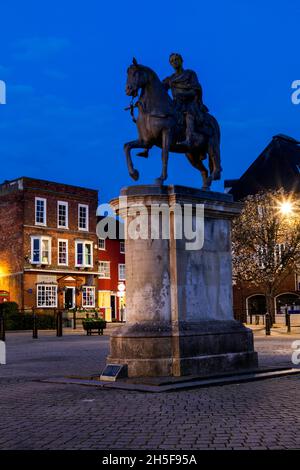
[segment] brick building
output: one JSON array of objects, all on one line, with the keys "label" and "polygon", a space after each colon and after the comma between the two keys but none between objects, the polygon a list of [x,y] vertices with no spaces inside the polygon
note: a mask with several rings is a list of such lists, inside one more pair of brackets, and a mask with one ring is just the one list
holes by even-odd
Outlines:
[{"label": "brick building", "polygon": [[21,309],[37,308],[44,312],[54,308],[71,308],[75,307],[94,308],[96,304],[96,292],[97,270],[96,265],[98,240],[96,234],[96,213],[98,202],[98,192],[95,190],[24,177],[15,180],[7,181],[0,185],[0,290],[8,292],[10,300],[16,301]]},{"label": "brick building", "polygon": [[98,239],[98,307],[104,312],[106,321],[125,321],[126,284],[125,263],[125,245],[124,240],[120,235],[119,224],[117,221],[117,239],[112,239],[108,238],[104,239]]},{"label": "brick building", "polygon": [[[300,194],[300,147],[299,142],[290,137],[281,134],[274,136],[269,144],[258,157],[243,174],[239,179],[225,181],[225,191],[233,195],[236,201],[241,201],[249,195],[254,194],[264,190],[273,190],[284,188],[286,191]],[[235,317],[245,321],[247,316],[251,314],[264,314],[266,311],[266,302],[263,291],[249,283],[242,282],[235,280],[233,288],[233,301]],[[300,309],[300,269],[299,272],[295,272],[288,276],[281,284],[274,301],[276,323],[284,321],[284,317],[283,313],[287,305],[290,310],[296,310]]]}]

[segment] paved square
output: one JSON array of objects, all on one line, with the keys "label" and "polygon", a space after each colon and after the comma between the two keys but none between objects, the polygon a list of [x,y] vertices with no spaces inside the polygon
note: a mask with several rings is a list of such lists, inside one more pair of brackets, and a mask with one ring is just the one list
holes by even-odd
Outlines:
[{"label": "paved square", "polygon": [[[0,366],[1,419],[0,424],[0,449],[193,449],[291,449],[300,448],[300,376],[289,377],[256,382],[157,394],[100,389],[75,385],[63,385],[42,383],[37,380],[59,376],[99,374],[105,364],[105,357],[108,351],[109,336],[84,336],[81,331],[69,332],[62,338],[57,338],[54,332],[40,332],[38,340],[33,340],[29,332],[7,333],[7,366]],[[295,339],[300,339],[299,335],[278,335],[267,338],[258,334],[256,338],[256,349],[259,353],[261,365],[291,365],[291,342]]]}]

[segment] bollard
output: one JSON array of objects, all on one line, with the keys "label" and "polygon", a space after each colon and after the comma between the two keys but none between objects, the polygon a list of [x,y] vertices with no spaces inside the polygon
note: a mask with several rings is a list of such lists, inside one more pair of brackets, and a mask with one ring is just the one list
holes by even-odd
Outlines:
[{"label": "bollard", "polygon": [[0,365],[6,365],[6,345],[5,341],[1,341],[0,339]]},{"label": "bollard", "polygon": [[259,325],[259,315],[256,315],[255,318],[255,325]]},{"label": "bollard", "polygon": [[285,323],[287,327],[288,325],[288,308],[286,305],[285,310]]},{"label": "bollard", "polygon": [[73,314],[73,329],[76,329],[76,312],[74,309]]},{"label": "bollard", "polygon": [[58,337],[62,337],[63,335],[62,318],[62,313],[60,310],[57,314],[56,321],[56,327],[57,331],[56,336]]},{"label": "bollard", "polygon": [[288,312],[286,315],[286,319],[287,333],[290,333],[291,331],[291,322],[290,315]]},{"label": "bollard", "polygon": [[0,304],[0,363],[1,365],[5,365],[6,363],[6,352],[5,333],[5,318],[3,310],[3,304]]},{"label": "bollard", "polygon": [[271,318],[269,313],[266,313],[265,320],[266,331],[266,335],[271,335]]},{"label": "bollard", "polygon": [[3,309],[3,304],[0,304],[0,341],[6,342],[5,341],[5,319]]},{"label": "bollard", "polygon": [[34,312],[33,314],[33,331],[32,338],[34,339],[38,339],[38,319],[36,314]]},{"label": "bollard", "polygon": [[252,324],[252,314],[250,314],[250,324]]}]

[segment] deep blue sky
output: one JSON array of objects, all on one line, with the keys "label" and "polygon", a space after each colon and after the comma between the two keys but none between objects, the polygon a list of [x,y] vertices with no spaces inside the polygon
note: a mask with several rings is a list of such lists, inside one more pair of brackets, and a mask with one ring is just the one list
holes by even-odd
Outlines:
[{"label": "deep blue sky", "polygon": [[[100,189],[100,201],[104,202],[119,193],[119,187],[133,183],[128,176],[122,147],[124,142],[135,139],[136,130],[124,108],[129,101],[124,92],[127,68],[133,55],[142,63],[151,67],[163,78],[171,73],[168,58],[170,52],[177,51],[183,55],[186,67],[196,70],[204,90],[204,100],[221,125],[222,143],[223,179],[238,177],[260,153],[274,134],[284,133],[300,139],[300,106],[293,105],[290,98],[292,81],[300,78],[299,55],[299,35],[300,5],[298,0],[272,1],[257,0],[171,1],[118,1],[104,2],[100,0],[72,1],[67,0],[35,1],[11,0],[0,5],[0,78],[7,82],[7,105],[0,106],[0,138],[1,180],[24,176],[31,176]],[[185,157],[172,154],[170,160],[169,177],[168,182],[197,187],[201,177],[188,163]],[[143,183],[152,182],[160,173],[160,159],[158,151],[152,151],[150,160],[135,159]],[[223,181],[214,185],[214,189],[223,191]]]}]

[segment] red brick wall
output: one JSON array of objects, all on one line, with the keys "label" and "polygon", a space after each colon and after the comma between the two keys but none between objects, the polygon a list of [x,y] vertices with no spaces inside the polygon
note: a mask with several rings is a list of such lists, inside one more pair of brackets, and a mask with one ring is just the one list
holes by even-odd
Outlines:
[{"label": "red brick wall", "polygon": [[[24,231],[24,256],[30,254],[31,248],[31,235],[39,235],[43,234],[52,238],[52,251],[51,268],[68,269],[75,269],[75,240],[81,239],[91,241],[97,247],[96,224],[96,213],[98,201],[98,196],[97,191],[65,185],[59,185],[56,183],[44,182],[37,180],[25,180],[25,205],[24,218],[26,227]],[[35,227],[35,198],[40,197],[46,199],[47,203],[46,217],[47,227]],[[68,229],[57,229],[57,205],[58,201],[68,202]],[[59,238],[68,240],[69,256],[69,266],[66,268],[58,266],[58,240]],[[89,224],[88,231],[78,231],[78,204],[85,204],[89,206]],[[93,255],[94,267],[96,259],[97,252],[94,248]],[[94,270],[93,268],[87,270]]]},{"label": "red brick wall", "polygon": [[[246,313],[246,300],[249,296],[260,294],[264,294],[263,290],[250,284],[245,283],[237,283],[233,288],[233,306],[236,319],[242,313]],[[285,280],[281,282],[280,287],[276,293],[276,296],[286,293],[295,293],[295,274],[293,273],[288,276]]]},{"label": "red brick wall", "polygon": [[[33,273],[27,272],[24,276],[24,309],[31,309],[32,307],[36,307],[36,299],[37,291],[36,287],[38,276],[43,273]],[[70,281],[65,281],[64,276],[58,275],[56,276],[58,285],[58,308],[64,308],[64,293],[60,288],[64,286],[68,286],[77,288],[77,289],[87,282],[87,276],[80,274],[78,275],[73,275],[67,276],[74,278],[76,282]],[[82,307],[82,293],[78,291],[75,291],[75,303],[77,307]],[[50,308],[51,309],[44,309],[45,312],[54,309]],[[97,301],[97,294],[96,299]],[[96,289],[97,292],[97,286]]]},{"label": "red brick wall", "polygon": [[[106,239],[105,244],[105,250],[98,250],[98,254],[97,256],[99,261],[110,261],[110,279],[98,279],[98,291],[110,291],[116,293],[118,292],[118,286],[119,282],[124,282],[126,285],[126,281],[119,281],[118,264],[125,264],[125,254],[120,252],[120,240],[114,240]],[[120,301],[119,297],[116,297],[116,318],[119,322],[120,319]]]},{"label": "red brick wall", "polygon": [[69,216],[69,231],[78,231],[78,204],[84,204],[89,205],[89,231],[95,234],[96,230],[96,214],[98,202],[98,191],[64,185],[59,185],[55,183],[45,182],[37,180],[25,180],[24,186],[25,190],[25,198],[24,223],[27,225],[35,225],[35,197],[39,197],[47,199],[47,227],[57,229],[57,202],[60,201],[68,202]]},{"label": "red brick wall", "polygon": [[23,214],[23,197],[22,192],[15,192],[4,195],[0,195],[0,289],[9,291],[10,295],[10,300],[15,301],[21,306],[22,302],[21,289],[22,291],[22,276],[20,273],[23,268],[23,238],[22,234]]},{"label": "red brick wall", "polygon": [[111,240],[107,239],[105,243],[105,250],[98,250],[97,256],[99,261],[110,261],[110,279],[98,279],[98,290],[109,290],[117,292],[118,288],[119,281],[118,272],[118,264],[125,264],[125,254],[120,253],[120,240]]},{"label": "red brick wall", "polygon": [[11,273],[13,273],[21,271],[23,263],[22,256],[22,252],[23,246],[22,242],[23,208],[23,200],[22,193],[15,193],[0,197],[0,265],[6,265]]},{"label": "red brick wall", "polygon": [[[22,178],[0,185],[0,289],[9,290],[11,299],[17,301],[20,307],[32,306],[32,298],[35,297],[35,292],[29,295],[28,290],[34,285],[33,278],[26,274],[24,280],[22,273],[24,268],[36,268],[35,264],[31,265],[25,257],[31,258],[31,235],[44,235],[52,238],[51,249],[52,254],[51,265],[40,267],[40,275],[49,270],[58,269],[62,271],[78,271],[78,275],[85,277],[88,272],[96,270],[97,250],[93,248],[93,267],[81,269],[75,268],[75,240],[79,239],[91,241],[94,247],[97,246],[96,226],[96,214],[98,202],[98,191],[73,186],[26,178]],[[47,227],[35,226],[35,197],[45,198],[47,202]],[[57,229],[57,201],[68,201],[68,229]],[[58,266],[58,238],[67,239],[69,243],[69,263],[67,267]],[[78,231],[78,204],[85,204],[89,206],[89,231]],[[12,276],[2,274],[20,273]]]}]

